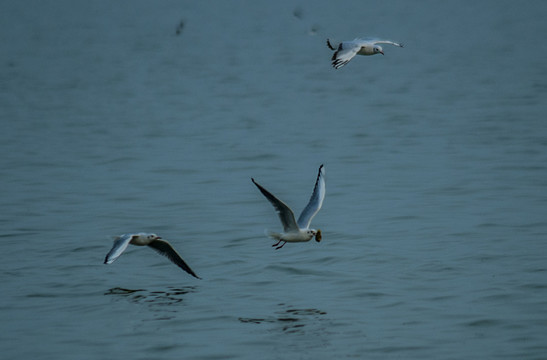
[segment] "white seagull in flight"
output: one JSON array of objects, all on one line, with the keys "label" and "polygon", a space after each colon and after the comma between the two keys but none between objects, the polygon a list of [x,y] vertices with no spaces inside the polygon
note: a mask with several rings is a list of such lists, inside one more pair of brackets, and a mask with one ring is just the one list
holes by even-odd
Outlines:
[{"label": "white seagull in flight", "polygon": [[160,254],[165,256],[175,264],[191,275],[199,279],[199,278],[194,272],[184,261],[169,243],[156,234],[150,233],[136,233],[134,234],[124,234],[115,238],[113,247],[105,257],[104,264],[110,264],[116,260],[125,250],[129,244],[140,246],[144,246],[146,245],[154,249]]},{"label": "white seagull in flight", "polygon": [[[310,229],[309,227],[312,219],[321,208],[325,195],[325,190],[324,169],[322,164],[319,169],[317,178],[312,195],[308,203],[296,221],[293,211],[283,202],[277,198],[259,184],[252,178],[252,182],[256,185],[263,195],[272,203],[278,214],[283,226],[284,233],[268,232],[268,235],[279,241],[273,245],[277,249],[281,248],[288,242],[306,242],[315,237],[317,242],[321,241],[322,236],[320,230]],[[284,243],[279,245],[282,241]]]},{"label": "white seagull in flight", "polygon": [[335,52],[332,57],[332,66],[337,69],[345,65],[356,55],[371,55],[380,54],[384,55],[383,48],[378,44],[388,44],[400,47],[403,47],[403,44],[386,40],[370,39],[355,39],[351,41],[345,41],[334,47],[328,38],[327,40],[327,46]]}]

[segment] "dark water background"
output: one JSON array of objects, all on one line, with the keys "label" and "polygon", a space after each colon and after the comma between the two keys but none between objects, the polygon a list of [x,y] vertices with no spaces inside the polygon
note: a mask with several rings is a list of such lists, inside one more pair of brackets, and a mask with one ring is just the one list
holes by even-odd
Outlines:
[{"label": "dark water background", "polygon": [[[547,41],[547,5],[541,1],[418,1],[270,1],[161,1],[4,1],[0,3],[0,197],[1,201],[0,346],[3,359],[329,359],[352,358],[375,359],[546,359],[547,347]],[[313,225],[323,231],[322,243],[290,244],[275,252],[262,230],[280,228],[275,212],[249,180],[253,177],[299,212],[310,196],[319,164],[326,167],[327,198]],[[111,245],[110,236],[133,231],[153,231],[170,240],[203,281],[192,278],[149,249],[132,247],[111,266],[101,264]],[[341,70],[331,69],[325,38],[342,40],[371,35],[403,42],[406,48],[384,46],[385,56],[357,57]]]}]

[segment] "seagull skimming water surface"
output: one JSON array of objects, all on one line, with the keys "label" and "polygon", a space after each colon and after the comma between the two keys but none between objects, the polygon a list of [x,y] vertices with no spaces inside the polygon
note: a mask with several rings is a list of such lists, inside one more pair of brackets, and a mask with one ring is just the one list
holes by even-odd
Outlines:
[{"label": "seagull skimming water surface", "polygon": [[[273,246],[277,249],[282,248],[288,242],[306,242],[315,237],[317,242],[321,241],[322,237],[320,229],[310,229],[309,227],[312,219],[321,208],[325,195],[325,189],[324,168],[321,164],[318,173],[312,196],[296,222],[293,211],[283,202],[277,198],[254,180],[254,178],[251,179],[263,195],[271,202],[278,214],[283,226],[283,233],[269,232],[266,234],[279,241]],[[284,243],[279,245],[282,241]]]},{"label": "seagull skimming water surface", "polygon": [[165,256],[175,264],[191,275],[199,279],[199,278],[174,249],[169,242],[165,241],[158,235],[151,233],[136,233],[132,234],[124,234],[115,238],[113,247],[105,257],[104,264],[110,264],[116,260],[125,250],[129,244],[140,246],[148,246],[152,248],[162,255]]}]

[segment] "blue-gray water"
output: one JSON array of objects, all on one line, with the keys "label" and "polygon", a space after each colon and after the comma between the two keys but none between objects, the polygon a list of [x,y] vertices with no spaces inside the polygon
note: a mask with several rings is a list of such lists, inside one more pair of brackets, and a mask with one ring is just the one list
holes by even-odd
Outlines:
[{"label": "blue-gray water", "polygon": [[[547,79],[547,5],[540,1],[412,2],[402,1],[276,1],[216,2],[4,1],[0,3],[1,241],[0,349],[2,359],[354,359],[545,359],[547,355]],[[323,230],[322,243],[289,244],[276,252],[262,231],[280,229],[275,211],[250,181],[251,176],[299,212],[310,196],[319,164],[326,167],[327,197],[312,225]],[[114,235],[135,231],[156,232],[170,241],[203,280],[194,279],[150,249],[131,247],[111,266],[102,263]],[[343,40],[370,34],[406,43],[403,49],[385,45],[385,56],[357,57],[339,71],[330,66],[331,51],[324,45],[327,37]]]}]

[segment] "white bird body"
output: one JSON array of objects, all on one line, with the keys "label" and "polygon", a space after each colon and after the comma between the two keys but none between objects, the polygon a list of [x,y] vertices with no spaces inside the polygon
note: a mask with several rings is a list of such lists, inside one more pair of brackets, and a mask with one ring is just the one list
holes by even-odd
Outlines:
[{"label": "white bird body", "polygon": [[298,231],[292,232],[282,233],[267,231],[266,234],[270,237],[280,241],[289,242],[307,242],[311,240],[315,236],[317,232],[312,229],[304,229],[306,230],[299,229]]},{"label": "white bird body", "polygon": [[[251,180],[258,188],[265,197],[269,200],[276,210],[283,225],[283,233],[273,232],[268,232],[265,234],[279,241],[274,245],[278,250],[288,242],[306,242],[315,237],[318,243],[321,239],[321,231],[310,228],[311,221],[321,208],[325,195],[324,167],[321,165],[318,172],[317,178],[312,195],[308,203],[300,215],[296,222],[293,211],[284,203],[264,188],[253,179]],[[283,245],[278,246],[282,241]]]},{"label": "white bird body", "polygon": [[359,55],[369,56],[379,54],[384,55],[383,48],[378,44],[387,44],[399,47],[403,47],[403,44],[387,40],[369,39],[360,39],[358,38],[351,41],[344,41],[334,47],[328,38],[327,41],[327,46],[335,52],[332,57],[332,65],[336,70],[348,63],[354,56]]},{"label": "white bird body", "polygon": [[139,234],[124,234],[117,238],[124,237],[131,235],[131,239],[129,242],[129,244],[140,246],[146,246],[150,244],[151,242],[162,238],[158,237],[154,237],[155,234],[141,233],[137,233]]},{"label": "white bird body", "polygon": [[383,49],[379,46],[376,47],[367,45],[362,45],[357,53],[357,55],[362,55],[367,56],[374,55],[379,53],[383,54]]},{"label": "white bird body", "polygon": [[158,235],[151,233],[145,233],[144,232],[131,234],[131,233],[121,235],[115,238],[114,243],[112,248],[106,256],[103,264],[111,264],[125,251],[129,244],[140,246],[149,246],[155,250],[160,254],[166,257],[182,269],[194,277],[199,278],[174,249],[169,242],[165,241]]}]

